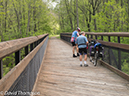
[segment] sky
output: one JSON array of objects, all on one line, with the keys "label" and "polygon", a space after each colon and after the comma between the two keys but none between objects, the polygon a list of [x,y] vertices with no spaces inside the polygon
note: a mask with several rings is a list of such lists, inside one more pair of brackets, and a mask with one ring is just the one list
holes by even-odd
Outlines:
[{"label": "sky", "polygon": [[41,0],[46,2],[49,3],[49,7],[53,7],[53,8],[58,4],[56,2],[52,2],[52,0]]}]

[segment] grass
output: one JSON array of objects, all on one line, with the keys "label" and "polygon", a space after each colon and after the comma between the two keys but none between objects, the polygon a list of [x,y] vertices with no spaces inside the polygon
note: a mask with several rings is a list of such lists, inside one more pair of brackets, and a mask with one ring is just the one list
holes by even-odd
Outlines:
[{"label": "grass", "polygon": [[49,38],[54,37],[58,38],[59,39],[60,39],[60,35],[49,35]]}]

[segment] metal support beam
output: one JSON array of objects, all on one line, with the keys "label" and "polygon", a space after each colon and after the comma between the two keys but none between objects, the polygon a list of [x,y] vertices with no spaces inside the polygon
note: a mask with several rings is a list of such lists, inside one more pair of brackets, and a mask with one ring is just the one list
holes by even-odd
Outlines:
[{"label": "metal support beam", "polygon": [[[119,48],[118,51],[118,69],[121,70],[121,52]],[[118,43],[120,43],[120,37],[118,35]]]},{"label": "metal support beam", "polygon": [[28,55],[29,52],[28,47],[27,45],[25,48],[25,56]]},{"label": "metal support beam", "polygon": [[15,65],[17,65],[20,61],[21,60],[20,53],[20,49],[19,51],[15,52]]},{"label": "metal support beam", "polygon": [[33,49],[33,44],[34,43],[30,44],[30,51],[34,50]]},{"label": "metal support beam", "polygon": [[91,38],[93,38],[93,35],[91,35]]},{"label": "metal support beam", "polygon": [[1,59],[0,62],[0,80],[3,76],[3,63]]},{"label": "metal support beam", "polygon": [[[111,49],[110,46],[108,50],[109,56],[109,64],[112,65],[111,62]],[[108,40],[110,43],[111,39],[110,41],[110,36],[108,36]]]},{"label": "metal support beam", "polygon": [[110,36],[108,36],[108,40],[110,43],[111,39],[110,41]]},{"label": "metal support beam", "polygon": [[101,36],[101,40],[103,40],[103,36]]},{"label": "metal support beam", "polygon": [[95,35],[95,39],[97,40],[97,35]]},{"label": "metal support beam", "polygon": [[89,35],[87,35],[87,38],[89,38]]},{"label": "metal support beam", "polygon": [[35,49],[36,45],[36,43],[35,41],[33,46],[34,46]]}]

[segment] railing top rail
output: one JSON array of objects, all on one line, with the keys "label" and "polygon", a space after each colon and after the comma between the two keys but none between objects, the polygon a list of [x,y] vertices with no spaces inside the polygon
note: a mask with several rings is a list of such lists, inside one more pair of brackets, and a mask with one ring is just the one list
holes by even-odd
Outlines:
[{"label": "railing top rail", "polygon": [[19,50],[24,47],[42,38],[47,35],[49,34],[45,34],[43,35],[35,36],[23,38],[19,39],[13,40],[2,42],[0,42],[0,58],[2,58],[12,53],[17,51],[18,50]]},{"label": "railing top rail", "polygon": [[[129,32],[102,32],[104,33],[96,32],[97,33],[93,32],[85,32],[87,36],[88,35],[92,35],[105,36],[114,36],[125,37],[129,37]],[[71,33],[61,33],[64,34],[73,34]]]},{"label": "railing top rail", "polygon": [[93,35],[106,36],[114,36],[125,37],[129,37],[129,32],[105,32],[101,33],[89,32],[84,32],[88,35]]}]

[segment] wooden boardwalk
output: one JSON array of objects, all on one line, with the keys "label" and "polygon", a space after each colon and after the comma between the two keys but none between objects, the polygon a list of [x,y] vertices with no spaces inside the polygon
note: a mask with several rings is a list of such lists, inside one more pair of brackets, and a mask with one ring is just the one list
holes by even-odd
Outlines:
[{"label": "wooden boardwalk", "polygon": [[79,57],[75,58],[72,57],[72,47],[67,44],[61,40],[55,38],[49,39],[45,57],[39,72],[33,92],[40,92],[40,96],[129,96],[129,81],[126,80],[122,78],[106,68],[101,65],[94,67],[93,64],[89,62],[89,58],[87,61],[88,61],[89,67],[80,67]]}]

